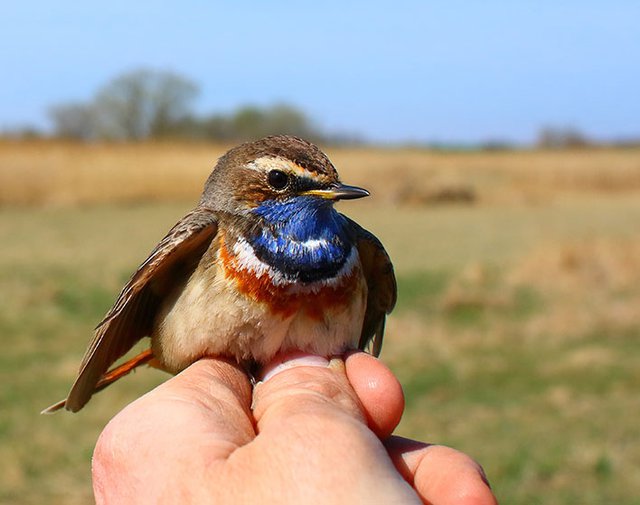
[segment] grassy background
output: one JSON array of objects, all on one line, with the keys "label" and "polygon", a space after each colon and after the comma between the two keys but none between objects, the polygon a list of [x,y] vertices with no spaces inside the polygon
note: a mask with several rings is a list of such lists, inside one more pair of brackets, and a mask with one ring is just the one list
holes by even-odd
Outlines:
[{"label": "grassy background", "polygon": [[[637,504],[640,493],[640,423],[640,366],[640,151],[606,150],[556,152],[443,153],[412,150],[330,150],[330,155],[346,181],[371,188],[374,197],[339,207],[382,238],[396,264],[400,289],[398,308],[390,320],[382,357],[402,380],[408,407],[398,433],[457,447],[481,461],[502,503],[518,504]],[[0,503],[90,503],[90,456],[98,433],[119,408],[166,377],[153,369],[138,373],[96,397],[82,413],[39,416],[37,412],[66,393],[93,328],[107,310],[125,280],[163,234],[192,205],[211,166],[224,148],[201,145],[76,145],[60,143],[0,143],[0,338],[4,351],[0,357]]]}]

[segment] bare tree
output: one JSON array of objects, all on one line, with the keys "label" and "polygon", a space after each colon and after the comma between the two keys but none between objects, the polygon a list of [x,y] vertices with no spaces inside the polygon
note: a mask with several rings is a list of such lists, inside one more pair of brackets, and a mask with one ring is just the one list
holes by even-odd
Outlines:
[{"label": "bare tree", "polygon": [[94,105],[97,116],[100,136],[109,138],[139,140],[151,137],[165,137],[171,134],[172,126],[190,114],[192,102],[197,95],[198,89],[194,83],[174,73],[142,69],[122,75],[110,82],[98,92]]},{"label": "bare tree", "polygon": [[71,103],[55,106],[49,109],[48,114],[54,125],[54,132],[56,136],[63,138],[70,138],[86,140],[90,140],[95,139],[98,135],[98,127],[96,113],[95,109],[92,104]]}]

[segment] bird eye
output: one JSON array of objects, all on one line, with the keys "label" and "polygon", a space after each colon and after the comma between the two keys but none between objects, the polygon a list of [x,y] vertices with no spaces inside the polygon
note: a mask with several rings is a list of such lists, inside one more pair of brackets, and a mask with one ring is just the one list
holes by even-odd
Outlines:
[{"label": "bird eye", "polygon": [[277,190],[281,190],[285,188],[289,183],[289,179],[288,175],[284,172],[280,170],[271,170],[268,174],[268,182],[270,186]]}]

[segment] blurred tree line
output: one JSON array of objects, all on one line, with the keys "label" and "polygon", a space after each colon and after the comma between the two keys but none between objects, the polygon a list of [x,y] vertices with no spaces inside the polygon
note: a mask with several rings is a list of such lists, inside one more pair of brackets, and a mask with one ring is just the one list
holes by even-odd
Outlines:
[{"label": "blurred tree line", "polygon": [[578,148],[587,147],[595,143],[583,133],[576,128],[571,126],[560,127],[546,126],[539,131],[536,144],[538,148],[549,149]]},{"label": "blurred tree line", "polygon": [[53,123],[54,135],[61,138],[85,140],[102,140],[193,139],[223,141],[244,141],[275,133],[296,135],[317,141],[337,139],[328,139],[301,110],[286,104],[278,104],[267,107],[245,106],[229,114],[196,115],[193,110],[193,104],[199,93],[198,86],[187,78],[171,72],[145,69],[141,69],[120,75],[101,88],[90,102],[65,103],[54,106],[49,110],[49,117]]},{"label": "blurred tree line", "polygon": [[[243,106],[229,113],[195,114],[193,105],[199,94],[199,87],[188,78],[172,72],[149,69],[139,69],[119,75],[101,87],[90,101],[58,104],[47,110],[52,124],[54,137],[88,141],[107,140],[135,141],[152,139],[205,140],[231,143],[259,138],[271,134],[288,134],[300,136],[316,142],[336,144],[363,144],[367,142],[359,135],[323,132],[300,108],[284,103],[264,107],[254,106]],[[490,139],[476,143],[462,144],[424,141],[399,144],[404,146],[448,151],[469,150],[499,151],[532,147],[543,149],[574,149],[611,146],[636,147],[640,145],[639,138],[622,138],[605,141],[589,137],[575,127],[549,125],[541,128],[532,143],[528,146],[505,139]],[[28,126],[0,131],[0,138],[41,138],[49,135],[36,127]]]}]

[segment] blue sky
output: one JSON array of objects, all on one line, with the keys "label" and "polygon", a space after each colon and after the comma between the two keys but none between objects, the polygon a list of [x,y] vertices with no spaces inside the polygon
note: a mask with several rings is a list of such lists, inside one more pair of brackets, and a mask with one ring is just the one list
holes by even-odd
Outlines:
[{"label": "blue sky", "polygon": [[491,139],[507,139],[520,142],[532,141],[541,125],[571,125],[596,138],[640,137],[640,4],[637,0],[567,1],[430,1],[216,2],[185,0],[178,2],[125,1],[95,2],[25,0],[4,4],[0,24],[0,68],[3,75],[0,86],[0,129],[26,124],[47,125],[46,107],[56,103],[90,99],[98,87],[121,72],[143,67],[173,70],[199,83],[202,92],[196,108],[201,112],[227,111],[246,103],[264,105],[283,100],[303,108],[325,129],[360,133],[371,139],[390,142],[407,141],[476,142]]}]

